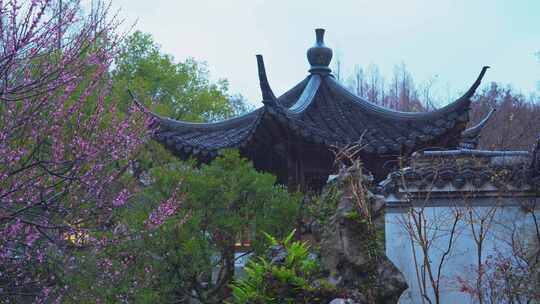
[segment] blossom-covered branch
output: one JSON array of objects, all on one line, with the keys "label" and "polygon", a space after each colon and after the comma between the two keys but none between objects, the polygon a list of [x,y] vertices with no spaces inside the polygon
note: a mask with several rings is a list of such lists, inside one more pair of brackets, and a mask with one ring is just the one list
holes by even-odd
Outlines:
[{"label": "blossom-covered branch", "polygon": [[129,160],[148,136],[148,117],[133,106],[126,114],[117,109],[117,102],[108,97],[111,85],[109,70],[121,37],[115,33],[118,26],[118,19],[108,17],[110,5],[101,5],[89,15],[84,15],[78,1],[68,1],[61,7],[51,0],[13,1],[0,1],[0,146],[0,266],[0,296],[37,295],[50,292],[54,282],[43,266],[51,252],[63,254],[69,243],[65,236],[82,230],[99,228],[107,223],[114,208],[122,207],[131,193],[118,181],[129,169]]}]

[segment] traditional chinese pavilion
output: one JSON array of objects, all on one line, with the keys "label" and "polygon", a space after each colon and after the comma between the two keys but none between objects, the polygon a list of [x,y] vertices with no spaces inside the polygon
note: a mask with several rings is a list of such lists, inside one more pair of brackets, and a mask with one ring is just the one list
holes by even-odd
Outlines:
[{"label": "traditional chinese pavilion", "polygon": [[156,116],[159,127],[155,138],[181,158],[193,157],[202,162],[209,161],[218,155],[219,151],[228,148],[237,148],[243,156],[252,160],[256,169],[274,173],[280,182],[294,188],[319,190],[324,184],[328,176],[336,171],[333,149],[361,142],[363,148],[358,155],[377,180],[381,180],[396,167],[396,158],[419,150],[457,148],[462,141],[463,134],[470,146],[483,124],[467,132],[465,128],[469,120],[469,111],[472,97],[486,71],[486,66],[468,91],[457,100],[442,108],[429,112],[413,113],[396,111],[381,107],[351,93],[336,80],[329,67],[334,52],[324,44],[324,29],[316,29],[316,44],[307,51],[307,58],[311,66],[308,76],[278,98],[274,95],[267,78],[262,56],[257,54],[258,72],[263,106],[245,115],[215,123],[193,123]]}]

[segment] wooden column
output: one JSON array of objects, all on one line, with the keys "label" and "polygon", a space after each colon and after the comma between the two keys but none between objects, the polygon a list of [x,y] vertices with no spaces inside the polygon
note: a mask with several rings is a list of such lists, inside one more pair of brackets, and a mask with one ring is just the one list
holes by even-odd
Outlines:
[{"label": "wooden column", "polygon": [[299,191],[303,191],[305,187],[305,182],[304,169],[302,160],[302,156],[300,147],[295,143],[289,141],[287,144],[287,162],[288,180],[287,185],[290,192]]}]

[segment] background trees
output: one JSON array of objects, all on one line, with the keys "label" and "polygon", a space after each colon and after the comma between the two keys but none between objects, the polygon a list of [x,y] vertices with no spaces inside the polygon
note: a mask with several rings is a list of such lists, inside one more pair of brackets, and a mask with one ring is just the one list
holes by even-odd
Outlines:
[{"label": "background trees", "polygon": [[210,81],[208,68],[205,63],[189,58],[182,62],[176,62],[172,56],[161,52],[160,48],[153,40],[151,35],[137,31],[132,34],[122,43],[119,54],[115,59],[115,67],[112,73],[115,88],[114,94],[119,100],[130,101],[130,97],[125,90],[129,88],[139,95],[144,103],[159,114],[166,115],[172,118],[198,122],[220,120],[243,113],[249,108],[241,95],[230,95],[228,91],[228,83],[224,78],[215,83]]},{"label": "background trees", "polygon": [[516,93],[512,88],[493,83],[479,94],[473,104],[471,115],[472,121],[478,121],[487,114],[490,109],[494,108],[498,109],[481,135],[480,146],[485,149],[514,150],[530,150],[536,141],[537,136],[540,132],[540,100],[533,96],[527,97],[522,94]]}]

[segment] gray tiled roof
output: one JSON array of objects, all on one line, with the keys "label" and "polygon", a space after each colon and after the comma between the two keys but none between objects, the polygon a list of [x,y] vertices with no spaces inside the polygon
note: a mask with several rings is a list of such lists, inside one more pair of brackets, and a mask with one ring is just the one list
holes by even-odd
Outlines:
[{"label": "gray tiled roof", "polygon": [[309,76],[281,96],[276,98],[269,85],[261,55],[257,56],[263,107],[242,116],[216,123],[192,123],[157,117],[158,129],[155,135],[157,140],[181,157],[193,156],[206,159],[214,157],[220,149],[245,147],[265,140],[257,137],[269,134],[260,130],[279,129],[279,132],[269,132],[275,136],[286,137],[290,135],[301,141],[329,146],[342,146],[352,144],[361,140],[365,153],[381,156],[392,156],[428,148],[450,148],[459,146],[462,134],[469,119],[469,110],[472,97],[488,67],[483,68],[480,74],[469,90],[461,97],[452,103],[435,111],[418,113],[400,112],[381,107],[351,93],[337,82],[326,64],[331,61],[332,50],[325,46],[322,37],[309,51],[308,57],[312,65]]},{"label": "gray tiled roof", "polygon": [[362,139],[366,152],[380,155],[398,153],[403,149],[414,150],[430,147],[456,147],[459,143],[461,134],[469,119],[470,100],[484,73],[484,68],[478,79],[467,93],[449,105],[436,111],[420,113],[410,113],[388,110],[352,94],[339,84],[331,74],[323,75],[313,74],[277,99],[274,104],[268,104],[246,115],[216,123],[192,123],[163,118],[159,118],[159,128],[155,138],[170,149],[182,155],[215,154],[218,149],[239,147],[249,143],[257,128],[266,128],[270,120],[276,122],[308,142],[330,145],[348,145]]},{"label": "gray tiled roof", "polygon": [[537,152],[521,151],[493,151],[462,149],[443,151],[424,151],[415,155],[410,166],[389,174],[386,180],[379,184],[379,192],[387,195],[394,194],[398,195],[405,189],[417,189],[413,191],[432,191],[436,189],[446,189],[450,185],[454,191],[461,191],[467,184],[478,190],[487,185],[491,185],[501,190],[518,189],[537,189],[540,184],[540,171],[534,167],[534,159],[538,157]]}]

